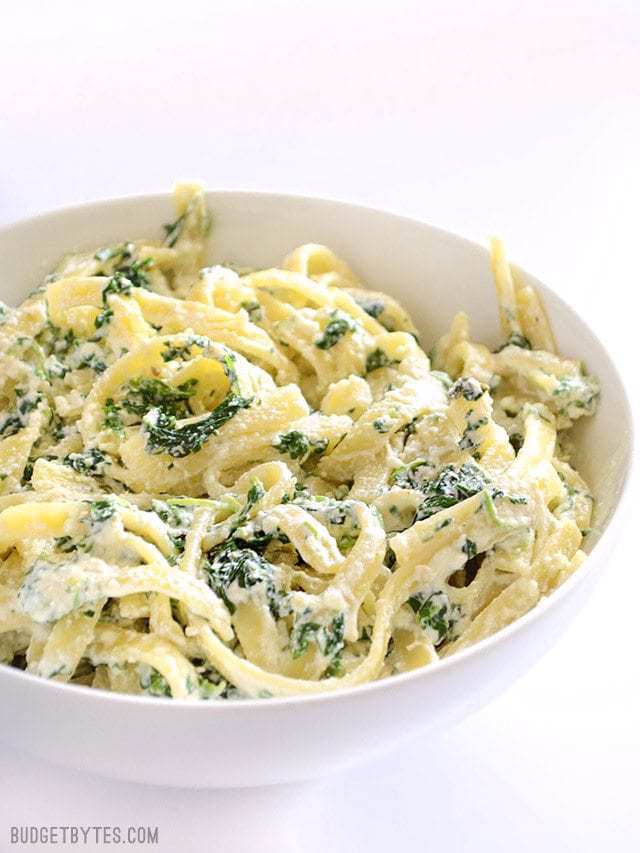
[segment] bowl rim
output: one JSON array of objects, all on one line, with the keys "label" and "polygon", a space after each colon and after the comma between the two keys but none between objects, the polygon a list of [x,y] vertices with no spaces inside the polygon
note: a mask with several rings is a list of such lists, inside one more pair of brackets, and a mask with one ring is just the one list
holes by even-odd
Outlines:
[{"label": "bowl rim", "polygon": [[[176,713],[186,708],[192,713],[223,714],[260,709],[262,714],[284,707],[344,701],[389,689],[396,685],[425,679],[436,673],[441,673],[508,641],[511,636],[539,619],[597,571],[598,557],[615,545],[615,538],[630,507],[633,476],[635,468],[635,422],[628,392],[622,375],[606,344],[606,338],[597,333],[567,301],[552,288],[518,265],[543,293],[548,292],[592,334],[599,339],[604,359],[620,389],[622,407],[629,425],[626,453],[626,465],[620,486],[619,498],[599,538],[578,571],[574,572],[560,587],[542,599],[529,611],[501,630],[451,656],[411,671],[349,687],[309,694],[195,702],[191,700],[132,695],[55,681],[0,663],[0,681],[7,679],[38,686],[44,690],[52,689],[70,697],[75,694],[89,701],[111,702],[122,706],[164,708],[163,713]],[[452,240],[488,254],[486,247],[476,241],[417,218],[388,209],[330,197],[264,190],[223,188],[204,190],[206,196],[252,197],[336,206],[353,211],[390,217],[400,222],[427,228]],[[156,202],[171,200],[172,192],[135,193],[91,200],[46,210],[0,226],[0,238],[12,231],[57,217],[121,203]]]}]

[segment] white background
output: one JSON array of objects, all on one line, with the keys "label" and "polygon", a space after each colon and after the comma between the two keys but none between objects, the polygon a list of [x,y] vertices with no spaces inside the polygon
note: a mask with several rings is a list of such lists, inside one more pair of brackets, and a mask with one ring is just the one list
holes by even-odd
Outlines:
[{"label": "white background", "polygon": [[[638,267],[640,172],[640,8],[636,2],[401,2],[185,2],[174,3],[13,3],[0,10],[0,224],[74,201],[169,188],[177,178],[198,178],[209,188],[263,188],[341,197],[409,213],[476,239],[496,231],[506,238],[512,256],[568,298],[605,339],[624,370],[637,405]],[[319,783],[245,792],[177,791],[114,783],[52,768],[11,749],[0,756],[0,851],[9,850],[10,824],[159,824],[162,851],[424,851],[631,851],[640,849],[639,805],[640,719],[637,532],[632,522],[593,600],[558,646],[501,700],[442,738],[416,741],[390,756]]]}]

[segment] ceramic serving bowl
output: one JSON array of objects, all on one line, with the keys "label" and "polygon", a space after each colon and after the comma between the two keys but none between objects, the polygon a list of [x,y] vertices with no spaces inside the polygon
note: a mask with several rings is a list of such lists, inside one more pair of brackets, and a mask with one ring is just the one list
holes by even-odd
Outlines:
[{"label": "ceramic serving bowl", "polygon": [[[0,664],[0,737],[56,763],[128,780],[170,785],[224,787],[272,784],[321,775],[386,749],[416,733],[451,725],[491,700],[538,660],[556,641],[580,609],[604,569],[617,538],[632,455],[632,422],[629,404],[620,377],[598,337],[564,301],[524,271],[521,278],[540,289],[562,353],[584,359],[602,383],[602,398],[596,417],[581,421],[575,431],[578,470],[585,476],[596,498],[596,520],[585,546],[590,555],[583,566],[559,590],[510,627],[471,648],[424,669],[340,692],[301,698],[192,703],[114,694],[55,683]],[[466,240],[423,223],[389,213],[328,200],[269,193],[212,192],[207,195],[215,220],[211,259],[258,267],[275,266],[293,247],[306,242],[325,243],[346,260],[370,287],[389,292],[407,307],[427,347],[446,330],[454,313],[462,308],[471,316],[473,337],[490,345],[499,343],[497,310],[486,250]],[[169,193],[103,201],[47,213],[0,230],[0,299],[15,305],[53,268],[63,253],[160,233],[160,223],[173,219],[173,202]]]}]

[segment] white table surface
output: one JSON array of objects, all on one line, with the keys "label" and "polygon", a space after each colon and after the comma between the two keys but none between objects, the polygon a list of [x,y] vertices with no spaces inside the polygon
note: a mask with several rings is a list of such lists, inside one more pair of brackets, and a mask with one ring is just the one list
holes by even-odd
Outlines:
[{"label": "white table surface", "polygon": [[[455,2],[234,2],[214,3],[11,4],[3,9],[0,35],[0,224],[69,202],[166,188],[177,179],[197,178],[212,188],[278,189],[350,199],[409,213],[479,240],[496,230],[506,238],[512,256],[572,301],[601,334],[625,370],[637,407],[638,253],[640,178],[640,10],[630,2]],[[416,740],[387,757],[318,783],[240,792],[184,791],[120,784],[51,767],[16,750],[3,750],[0,759],[0,850],[68,848],[9,846],[11,824],[159,825],[160,845],[143,848],[170,851],[424,850],[629,852],[640,848],[639,806],[640,720],[637,530],[629,519],[628,530],[593,599],[558,646],[503,697],[443,737]]]}]

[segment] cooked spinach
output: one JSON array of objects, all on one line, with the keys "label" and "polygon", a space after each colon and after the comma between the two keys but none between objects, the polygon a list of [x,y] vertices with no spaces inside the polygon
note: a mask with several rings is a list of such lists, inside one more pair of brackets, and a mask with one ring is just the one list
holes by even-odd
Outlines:
[{"label": "cooked spinach", "polygon": [[104,475],[106,466],[110,464],[108,457],[98,448],[91,448],[81,452],[70,453],[62,459],[63,463],[78,473],[96,477],[100,477]]},{"label": "cooked spinach", "polygon": [[291,459],[298,460],[302,463],[306,462],[311,456],[319,456],[327,450],[328,443],[328,439],[324,438],[318,439],[313,439],[298,430],[293,430],[289,432],[279,434],[273,446],[280,452],[289,455]]},{"label": "cooked spinach", "polygon": [[324,329],[322,334],[315,342],[316,347],[323,350],[327,350],[336,345],[343,336],[349,332],[353,332],[356,328],[356,324],[351,318],[339,311],[335,310],[331,312],[330,319]]},{"label": "cooked spinach", "polygon": [[148,693],[154,696],[163,697],[171,697],[171,691],[168,683],[161,673],[150,667],[145,669],[141,672],[140,679],[140,687]]},{"label": "cooked spinach", "polygon": [[64,553],[70,553],[77,550],[77,544],[73,542],[72,537],[68,535],[57,537],[54,538],[55,547]]},{"label": "cooked spinach", "polygon": [[238,513],[232,526],[232,532],[246,520],[250,511],[265,495],[265,491],[260,481],[255,478],[247,492],[246,501],[239,513]]},{"label": "cooked spinach", "polygon": [[477,430],[488,424],[488,418],[484,416],[479,417],[474,420],[469,415],[467,419],[467,423],[462,436],[458,444],[459,450],[468,450],[475,451],[480,445],[481,441],[478,440]]},{"label": "cooked spinach", "polygon": [[558,384],[554,391],[553,396],[559,398],[557,403],[562,404],[557,413],[575,419],[584,413],[593,413],[599,394],[599,387],[597,381],[589,375],[582,374],[578,376],[565,375],[558,378]]},{"label": "cooked spinach", "polygon": [[167,341],[164,344],[164,350],[162,353],[162,358],[164,362],[177,361],[185,361],[192,357],[191,347],[196,346],[203,348],[209,346],[210,342],[206,337],[200,336],[192,336],[187,339],[184,345],[174,345]]},{"label": "cooked spinach", "polygon": [[28,421],[28,416],[38,405],[42,399],[40,392],[31,392],[17,387],[14,392],[16,397],[16,408],[15,413],[5,415],[0,418],[0,435],[6,437],[14,435],[27,425]]},{"label": "cooked spinach", "polygon": [[193,378],[175,387],[168,384],[158,379],[140,376],[130,380],[127,386],[128,394],[121,403],[122,408],[128,413],[140,416],[144,416],[150,409],[158,408],[165,414],[180,419],[189,417],[193,414],[188,401],[195,394],[195,390],[198,380]]},{"label": "cooked spinach", "polygon": [[422,628],[435,634],[434,645],[438,646],[446,640],[450,639],[452,631],[460,616],[460,607],[451,604],[445,592],[435,592],[427,596],[423,593],[419,593],[409,598],[408,602]]},{"label": "cooked spinach", "polygon": [[115,502],[108,498],[104,499],[100,499],[89,503],[89,514],[92,522],[103,523],[115,515],[117,508]]},{"label": "cooked spinach", "polygon": [[76,365],[75,369],[81,369],[88,368],[99,374],[103,373],[107,368],[106,363],[96,355],[96,353],[92,352],[80,360]]},{"label": "cooked spinach", "polygon": [[327,626],[311,619],[310,611],[304,611],[296,621],[290,635],[289,646],[293,658],[298,658],[306,652],[311,642],[315,643],[320,651],[324,656],[333,658],[341,652],[344,646],[344,638],[345,618],[343,613],[338,613]]},{"label": "cooked spinach", "polygon": [[373,421],[372,425],[373,429],[379,433],[384,434],[388,433],[391,429],[392,424],[387,418],[383,417],[384,418],[379,418]]},{"label": "cooked spinach", "polygon": [[381,368],[392,366],[401,363],[396,359],[390,359],[386,353],[381,348],[377,348],[367,355],[365,367],[365,372],[367,374]]},{"label": "cooked spinach", "polygon": [[432,463],[423,458],[417,458],[407,465],[394,469],[391,474],[390,481],[391,485],[395,485],[402,488],[421,490],[425,484],[426,476],[434,467]]},{"label": "cooked spinach", "polygon": [[119,408],[112,398],[108,398],[104,405],[104,414],[103,427],[106,429],[111,429],[121,438],[124,434],[124,430],[122,420],[119,412]]},{"label": "cooked spinach", "polygon": [[221,546],[217,546],[207,554],[204,565],[210,586],[222,599],[231,613],[235,613],[235,606],[229,596],[230,588],[235,582],[242,589],[250,589],[255,586],[261,585],[271,613],[275,619],[289,612],[289,608],[286,595],[276,589],[274,578],[274,567],[258,553],[251,549],[238,547],[235,541],[230,540]]},{"label": "cooked spinach", "polygon": [[430,517],[443,509],[449,508],[481,491],[487,483],[487,479],[480,469],[471,463],[465,463],[458,468],[452,465],[447,465],[435,479],[423,483],[420,489],[426,495],[416,513],[415,521],[423,520]]},{"label": "cooked spinach", "polygon": [[366,296],[359,295],[355,297],[356,303],[368,314],[375,319],[379,318],[385,311],[385,305],[383,301],[378,299],[366,297]]},{"label": "cooked spinach", "polygon": [[[183,234],[186,226],[191,215],[195,212],[197,204],[201,204],[202,200],[200,196],[195,196],[189,203],[184,211],[174,222],[162,225],[166,234],[164,242],[167,247],[174,247]],[[209,234],[212,222],[211,215],[208,210],[204,210],[202,217],[197,216],[200,236],[205,237]]]},{"label": "cooked spinach", "polygon": [[465,540],[463,544],[462,549],[463,553],[465,553],[468,559],[473,559],[477,554],[477,546],[475,542],[465,537]]},{"label": "cooked spinach", "polygon": [[209,438],[217,433],[220,427],[234,416],[237,412],[250,406],[253,400],[231,393],[212,412],[196,421],[177,426],[175,417],[157,408],[151,409],[145,416],[142,422],[147,436],[146,451],[153,454],[165,452],[176,458],[182,458],[201,449]]},{"label": "cooked spinach", "polygon": [[483,393],[482,385],[474,378],[468,377],[458,379],[451,387],[448,392],[451,399],[462,397],[468,401],[474,401],[479,399]]},{"label": "cooked spinach", "polygon": [[125,260],[133,257],[135,250],[135,245],[130,242],[125,242],[125,243],[118,245],[101,249],[94,254],[94,259],[103,262],[115,259]]},{"label": "cooked spinach", "polygon": [[513,333],[504,344],[494,352],[499,353],[509,346],[513,346],[531,351],[532,347],[531,342],[524,335],[517,333]]},{"label": "cooked spinach", "polygon": [[96,317],[94,323],[96,328],[99,329],[108,324],[113,317],[113,311],[109,306],[109,296],[114,295],[130,295],[134,287],[144,287],[148,286],[148,278],[142,271],[148,266],[147,262],[152,260],[148,259],[141,263],[134,269],[135,264],[125,269],[132,274],[131,278],[123,271],[117,270],[110,276],[107,283],[102,291],[102,302],[103,306],[102,310]]}]

